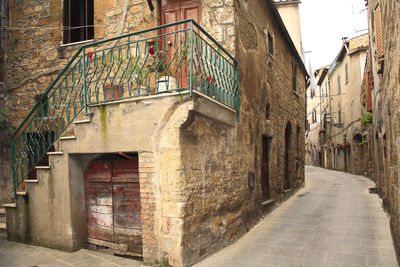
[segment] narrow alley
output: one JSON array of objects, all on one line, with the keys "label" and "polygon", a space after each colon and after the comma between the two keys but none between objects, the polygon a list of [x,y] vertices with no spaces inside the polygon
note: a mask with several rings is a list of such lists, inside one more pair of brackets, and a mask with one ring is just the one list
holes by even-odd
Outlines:
[{"label": "narrow alley", "polygon": [[204,260],[195,266],[201,267],[212,266],[343,266],[398,266],[396,259],[389,227],[389,220],[382,208],[377,194],[368,194],[368,187],[375,185],[369,179],[359,176],[312,167],[306,167],[306,186],[284,204],[268,215],[244,237],[237,242]]}]

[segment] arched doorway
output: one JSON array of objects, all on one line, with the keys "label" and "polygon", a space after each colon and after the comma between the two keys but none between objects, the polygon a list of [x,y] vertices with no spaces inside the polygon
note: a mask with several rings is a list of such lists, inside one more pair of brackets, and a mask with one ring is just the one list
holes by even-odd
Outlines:
[{"label": "arched doorway", "polygon": [[286,190],[290,188],[290,161],[291,137],[291,133],[292,131],[290,122],[288,122],[286,126],[285,133],[285,153],[284,158],[285,162],[284,177],[284,189]]},{"label": "arched doorway", "polygon": [[355,174],[362,174],[363,172],[363,149],[361,145],[360,145],[362,142],[362,135],[360,134],[355,134],[353,138],[352,147],[352,157],[351,159],[353,167],[353,170]]}]

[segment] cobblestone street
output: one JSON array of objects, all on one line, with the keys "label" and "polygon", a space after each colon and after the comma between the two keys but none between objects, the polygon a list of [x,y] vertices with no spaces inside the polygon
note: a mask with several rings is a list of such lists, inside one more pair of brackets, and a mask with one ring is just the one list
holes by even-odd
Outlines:
[{"label": "cobblestone street", "polygon": [[293,197],[266,217],[244,237],[237,242],[206,259],[195,266],[201,267],[212,266],[326,266],[398,266],[396,259],[389,227],[389,220],[382,208],[378,195],[368,193],[368,186],[372,186],[373,182],[364,177],[312,167],[306,167],[306,187],[297,192]]},{"label": "cobblestone street", "polygon": [[[298,192],[286,202],[266,217],[246,235],[235,243],[195,265],[199,267],[232,266],[322,266],[326,267],[331,266],[398,266],[396,259],[389,228],[389,221],[381,206],[380,200],[377,195],[368,193],[368,186],[372,186],[373,182],[364,177],[326,170],[313,167],[306,167],[306,187]],[[142,266],[141,262],[87,250],[82,250],[72,253],[55,250],[12,242],[0,240],[0,266],[98,266]]]}]

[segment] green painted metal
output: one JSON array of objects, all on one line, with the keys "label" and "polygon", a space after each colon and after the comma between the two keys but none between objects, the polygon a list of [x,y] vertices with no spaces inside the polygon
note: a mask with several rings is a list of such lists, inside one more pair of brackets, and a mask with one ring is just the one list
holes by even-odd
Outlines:
[{"label": "green painted metal", "polygon": [[[14,191],[24,180],[83,109],[88,115],[88,106],[117,100],[186,90],[199,92],[239,112],[239,90],[238,63],[224,48],[193,20],[186,20],[84,45],[79,49],[60,73],[21,124],[11,138],[12,168]],[[180,30],[168,32],[168,28],[177,25],[183,25]]]}]

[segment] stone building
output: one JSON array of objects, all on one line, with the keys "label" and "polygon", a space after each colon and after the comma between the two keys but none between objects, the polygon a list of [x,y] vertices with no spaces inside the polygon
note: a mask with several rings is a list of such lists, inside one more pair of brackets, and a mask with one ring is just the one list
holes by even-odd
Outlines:
[{"label": "stone building", "polygon": [[312,83],[308,86],[306,95],[307,99],[307,126],[305,144],[306,144],[305,148],[306,152],[305,157],[305,161],[306,165],[325,167],[325,156],[323,146],[323,141],[322,137],[326,127],[323,114],[325,113],[327,107],[324,103],[327,97],[328,87],[327,89],[328,83],[325,79],[329,69],[329,65],[316,70],[314,73],[315,85],[311,85]]},{"label": "stone building", "polygon": [[10,1],[8,27],[5,50],[5,79],[8,120],[19,127],[11,138],[11,160],[13,182],[16,187],[15,202],[6,205],[8,239],[66,250],[77,250],[83,247],[107,249],[117,254],[143,257],[144,262],[168,261],[172,266],[188,266],[230,243],[248,231],[260,218],[263,211],[281,202],[304,183],[304,143],[306,70],[273,1],[211,0],[175,1],[89,0],[78,4],[65,0]]},{"label": "stone building", "polygon": [[302,40],[300,25],[300,17],[299,6],[302,2],[298,0],[274,0],[277,7],[280,15],[294,43],[299,54],[303,57],[303,53]]},{"label": "stone building", "polygon": [[400,246],[399,198],[400,156],[400,109],[399,111],[400,93],[399,89],[400,81],[400,2],[392,0],[385,1],[375,0],[370,0],[365,2],[368,8],[370,47],[370,72],[371,74],[370,83],[372,87],[372,102],[373,120],[371,137],[373,137],[374,178],[377,182],[378,191],[390,216],[393,237],[399,252]]},{"label": "stone building", "polygon": [[364,71],[368,46],[368,35],[364,34],[344,41],[343,45],[336,58],[330,67],[328,80],[329,86],[328,106],[329,114],[325,115],[327,128],[323,134],[324,142],[324,146],[330,151],[327,154],[328,167],[338,170],[346,171],[357,174],[363,174],[361,157],[364,147],[360,145],[362,141],[363,128],[360,124],[361,110],[361,104],[360,100],[362,79],[364,75]]}]

